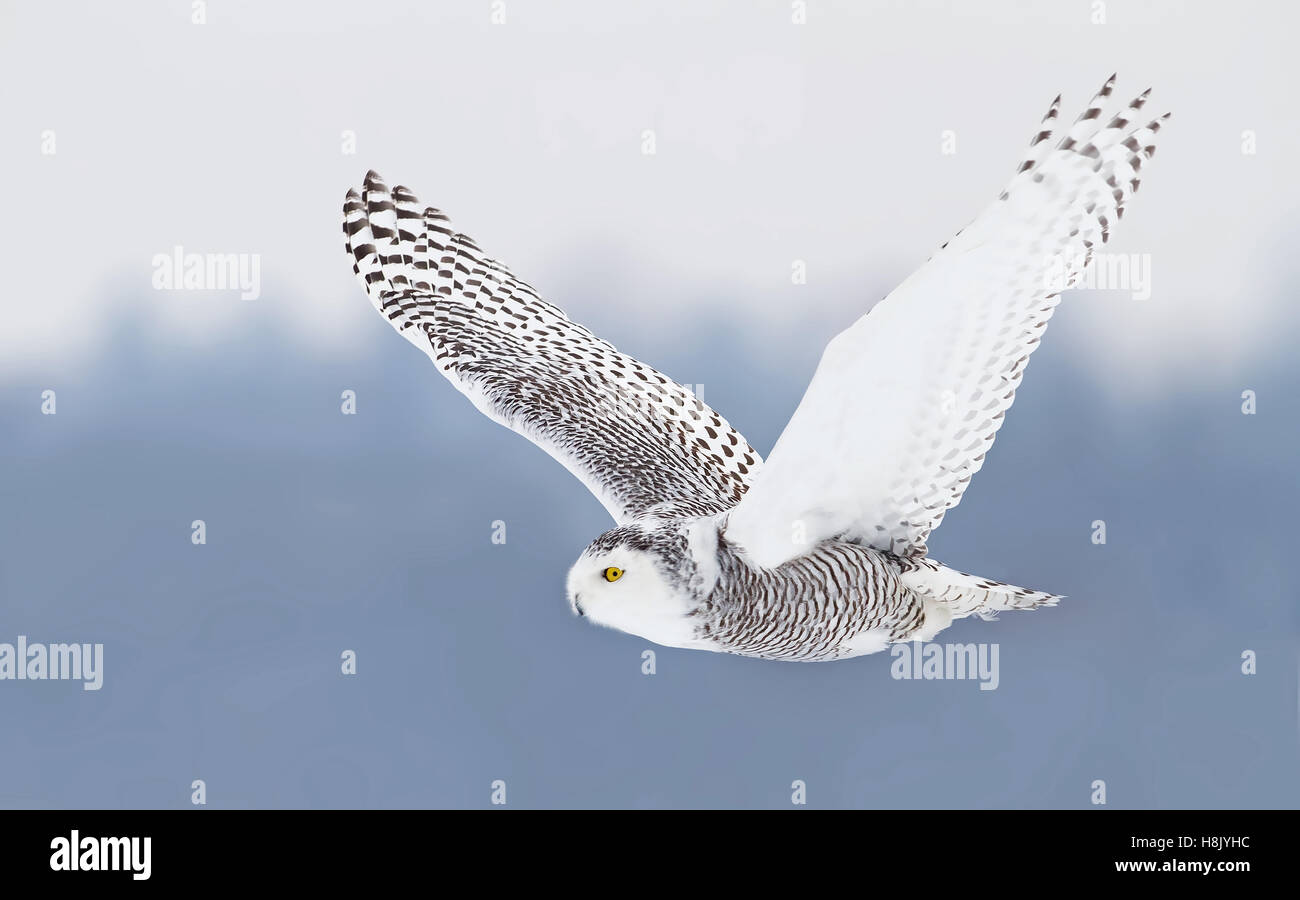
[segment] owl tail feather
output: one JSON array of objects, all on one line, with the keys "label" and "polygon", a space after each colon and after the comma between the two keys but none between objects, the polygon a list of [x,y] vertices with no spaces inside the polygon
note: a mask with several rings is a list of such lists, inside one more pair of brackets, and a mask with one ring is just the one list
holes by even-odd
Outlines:
[{"label": "owl tail feather", "polygon": [[963,573],[926,558],[908,560],[908,569],[901,573],[901,579],[911,590],[946,607],[955,619],[975,615],[986,621],[996,619],[999,612],[1007,610],[1023,610],[1056,605],[1065,596],[1032,590]]}]

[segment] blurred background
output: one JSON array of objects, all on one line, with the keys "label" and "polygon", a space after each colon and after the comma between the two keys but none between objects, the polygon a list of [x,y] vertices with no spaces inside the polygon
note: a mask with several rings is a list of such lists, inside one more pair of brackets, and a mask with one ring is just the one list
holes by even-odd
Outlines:
[{"label": "blurred background", "polygon": [[[1292,568],[1298,427],[1295,235],[1300,218],[1292,8],[1281,3],[998,3],[502,2],[261,4],[218,0],[137,4],[0,4],[0,73],[8,85],[0,141],[8,214],[0,218],[7,282],[0,296],[0,640],[103,643],[104,685],[0,680],[0,807],[186,807],[200,778],[211,807],[484,807],[500,778],[512,807],[784,807],[801,779],[811,807],[1089,807],[1100,779],[1110,807],[1295,807],[1300,800],[1300,607]],[[952,567],[1069,596],[1057,609],[956,623],[943,640],[999,644],[1000,682],[893,680],[889,654],[802,666],[667,649],[573,618],[562,589],[569,564],[611,521],[575,479],[530,444],[485,419],[371,309],[342,252],[341,197],[370,167],[410,187],[577,320],[700,393],[766,454],[796,405],[824,347],[998,194],[1057,92],[1070,119],[1116,69],[1118,102],[1155,85],[1148,111],[1176,114],[1109,249],[1150,260],[1151,295],[1085,290],[1066,296],[983,471],[928,545]],[[230,290],[156,290],[154,257],[184,252],[256,254],[261,278],[257,300]],[[340,673],[342,651],[356,652],[357,675]],[[657,651],[655,675],[642,674],[643,650]],[[206,522],[207,544],[190,542],[195,519]]]}]

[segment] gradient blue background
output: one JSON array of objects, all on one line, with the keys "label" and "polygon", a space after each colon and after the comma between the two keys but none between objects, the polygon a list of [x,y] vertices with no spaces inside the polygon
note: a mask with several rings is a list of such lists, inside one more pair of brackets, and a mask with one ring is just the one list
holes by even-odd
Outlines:
[{"label": "gradient blue background", "polygon": [[[205,779],[211,806],[485,806],[491,780],[506,778],[511,806],[783,806],[794,778],[807,781],[811,806],[1087,806],[1093,778],[1107,781],[1109,806],[1287,806],[1297,802],[1296,607],[1289,567],[1296,484],[1278,477],[1299,411],[1282,360],[1259,371],[1263,413],[1243,417],[1231,391],[1124,409],[1097,403],[1080,372],[1048,348],[1037,357],[987,466],[932,542],[933,554],[956,566],[1069,594],[1058,609],[955,624],[944,639],[1000,643],[1001,685],[984,693],[971,681],[892,681],[886,654],[823,665],[784,664],[658,648],[657,675],[640,675],[642,641],[573,619],[562,596],[566,565],[608,521],[575,480],[525,441],[485,420],[359,301],[359,333],[375,353],[350,366],[308,365],[265,336],[240,334],[211,358],[179,358],[133,341],[126,321],[101,366],[60,390],[57,416],[33,414],[41,382],[6,385],[0,409],[11,430],[0,485],[4,635],[105,643],[105,686],[97,693],[63,682],[0,684],[5,730],[0,801],[17,806],[185,806],[192,778]],[[669,374],[689,360],[715,402],[755,441],[770,443],[817,356],[819,339],[802,338],[787,367],[758,368],[764,350],[724,331],[656,354]],[[359,392],[358,415],[340,415],[338,393],[345,385]],[[1241,650],[1258,652],[1259,674],[1239,674]],[[358,675],[340,674],[341,650],[358,652]],[[190,544],[191,519],[207,521],[208,544]],[[1108,544],[1090,543],[1092,519],[1107,520]],[[505,546],[489,543],[493,519],[508,524]],[[1070,328],[1068,305],[1052,328]]]}]

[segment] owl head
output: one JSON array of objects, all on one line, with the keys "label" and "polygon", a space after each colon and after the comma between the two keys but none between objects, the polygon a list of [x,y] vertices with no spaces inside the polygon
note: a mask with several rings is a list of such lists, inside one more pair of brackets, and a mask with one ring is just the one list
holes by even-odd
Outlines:
[{"label": "owl head", "polygon": [[567,582],[568,600],[574,613],[600,625],[631,633],[666,646],[694,646],[696,626],[691,616],[716,582],[717,531],[705,521],[678,521],[669,524],[633,523],[615,528],[601,535],[586,548],[570,570]]}]

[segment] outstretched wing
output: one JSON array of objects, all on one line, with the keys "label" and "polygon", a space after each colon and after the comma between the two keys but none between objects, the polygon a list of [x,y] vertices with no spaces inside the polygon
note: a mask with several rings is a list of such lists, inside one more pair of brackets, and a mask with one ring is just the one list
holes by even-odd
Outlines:
[{"label": "outstretched wing", "polygon": [[728,514],[727,537],[745,548],[759,565],[773,566],[803,551],[806,544],[833,537],[852,539],[905,556],[923,556],[928,535],[959,500],[993,442],[1033,350],[1037,347],[1062,290],[1074,285],[1121,215],[1166,116],[1137,127],[1133,123],[1150,91],[1109,120],[1099,118],[1113,89],[1113,75],[1060,142],[1051,143],[1060,97],[1052,104],[1019,170],[997,200],[880,303],[829,343],[802,401],[744,499]]},{"label": "outstretched wing", "polygon": [[399,185],[390,192],[376,173],[370,172],[360,193],[349,191],[344,208],[344,232],[355,270],[376,309],[405,337],[430,356],[442,373],[488,417],[527,437],[580,478],[619,523],[645,515],[704,515],[727,509],[737,502],[762,460],[738,432],[686,388],[613,347],[567,317],[498,262],[487,258],[469,237],[455,232],[444,213],[418,205],[415,195]]}]

